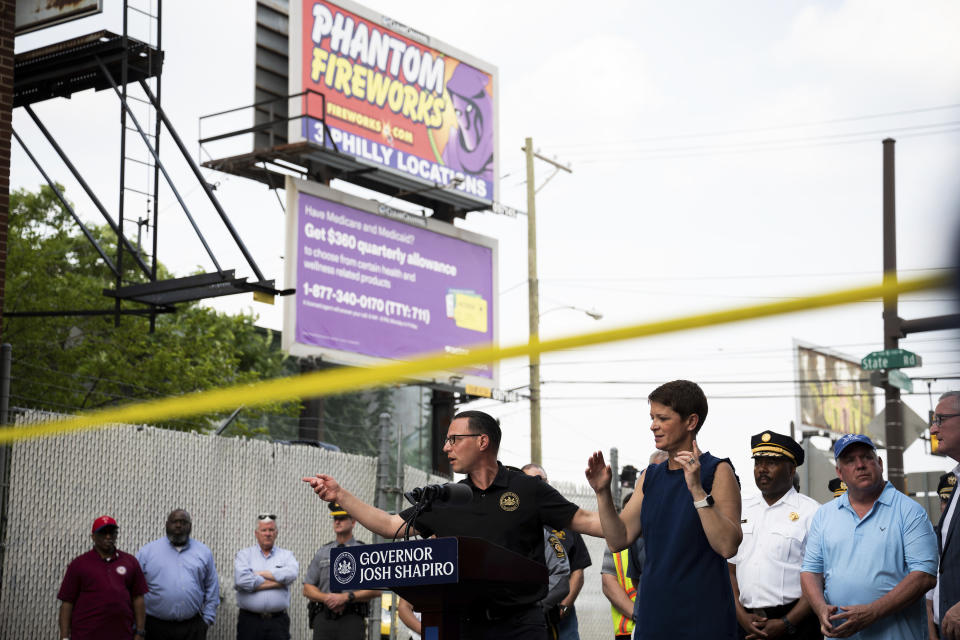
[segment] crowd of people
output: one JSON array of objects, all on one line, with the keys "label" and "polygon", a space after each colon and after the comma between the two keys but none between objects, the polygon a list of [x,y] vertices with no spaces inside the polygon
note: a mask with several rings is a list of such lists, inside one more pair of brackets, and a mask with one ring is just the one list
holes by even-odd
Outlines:
[{"label": "crowd of people", "polygon": [[[660,386],[648,396],[655,454],[622,505],[614,504],[612,471],[599,451],[590,456],[585,475],[597,498],[597,510],[579,508],[550,486],[542,466],[508,467],[497,459],[502,432],[497,421],[482,411],[461,411],[450,423],[442,450],[472,495],[468,503],[436,502],[430,510],[416,513],[415,533],[422,537],[467,536],[481,538],[549,568],[549,583],[514,584],[490,589],[454,616],[461,639],[555,638],[579,640],[575,601],[583,585],[583,569],[592,564],[580,534],[604,538],[608,546],[601,569],[602,590],[610,602],[614,638],[831,638],[960,640],[960,542],[953,541],[958,465],[940,481],[941,515],[936,528],[921,506],[886,482],[875,445],[865,434],[845,434],[833,445],[838,481],[833,500],[823,505],[797,492],[796,469],[804,463],[804,450],[789,436],[766,430],[751,438],[754,481],[761,494],[742,501],[740,481],[730,461],[700,450],[696,438],[707,417],[707,399],[697,384],[679,379]],[[220,588],[210,549],[191,537],[191,515],[179,508],[168,515],[165,536],[144,546],[133,556],[116,549],[118,525],[109,515],[95,519],[92,529],[93,548],[70,563],[59,592],[61,638],[205,638],[220,603]],[[330,591],[330,549],[364,544],[352,536],[356,522],[389,540],[411,520],[415,508],[393,515],[363,502],[326,473],[303,478],[328,505],[336,538],[317,551],[302,582],[314,638],[362,638],[370,600],[381,594],[376,590]],[[233,577],[239,610],[237,640],[289,639],[290,590],[300,571],[293,553],[276,546],[276,515],[260,514],[255,531],[256,544],[237,553]],[[960,391],[941,396],[931,426],[942,453],[960,462]],[[400,600],[397,611],[407,627],[427,637],[436,635],[410,603]]]}]

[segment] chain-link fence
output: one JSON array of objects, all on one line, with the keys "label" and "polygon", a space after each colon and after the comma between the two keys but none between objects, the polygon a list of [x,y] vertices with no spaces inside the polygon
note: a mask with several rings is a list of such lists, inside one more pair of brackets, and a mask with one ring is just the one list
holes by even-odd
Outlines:
[{"label": "chain-link fence", "polygon": [[[52,638],[57,632],[57,592],[68,562],[91,547],[89,532],[94,517],[110,513],[120,523],[119,548],[133,554],[144,544],[165,535],[164,525],[167,514],[175,508],[186,508],[193,517],[193,537],[207,544],[213,552],[220,579],[222,602],[208,639],[221,640],[235,637],[237,612],[232,569],[236,551],[255,544],[256,515],[265,512],[277,514],[278,546],[291,550],[300,564],[300,579],[291,588],[291,635],[296,640],[311,638],[307,625],[306,599],[300,595],[305,572],[319,545],[335,538],[328,510],[300,479],[318,472],[329,473],[363,501],[374,502],[377,459],[304,446],[205,435],[134,426],[118,426],[107,429],[16,443],[11,458],[7,532],[0,598],[0,638]],[[577,602],[581,636],[586,640],[608,638],[612,632],[609,604],[601,593],[599,572],[604,541],[585,537],[594,564],[586,570],[585,586]],[[406,466],[403,483],[404,490],[443,480]],[[587,508],[596,508],[591,490],[559,487],[569,499]],[[358,524],[354,536],[371,543],[373,535]]]}]

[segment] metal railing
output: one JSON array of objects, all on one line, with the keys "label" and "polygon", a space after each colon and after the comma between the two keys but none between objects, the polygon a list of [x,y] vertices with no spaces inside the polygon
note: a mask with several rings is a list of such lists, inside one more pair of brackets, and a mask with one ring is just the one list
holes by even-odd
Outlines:
[{"label": "metal railing", "polygon": [[[212,161],[213,156],[204,149],[204,145],[250,134],[267,133],[267,149],[278,146],[278,136],[282,135],[285,142],[287,133],[285,127],[290,121],[312,118],[322,123],[323,135],[322,146],[327,146],[327,140],[337,150],[326,121],[326,94],[310,89],[301,92],[275,98],[258,101],[251,104],[200,116],[198,124],[198,158],[205,156]],[[254,125],[244,128],[208,136],[203,135],[204,124],[209,125],[215,119],[242,112],[250,109],[254,109]],[[286,113],[290,100],[301,97],[301,113],[294,115]],[[319,116],[311,108],[311,96],[318,96],[320,100]],[[266,111],[266,121],[256,122],[256,111]],[[256,138],[252,150],[257,150]],[[278,103],[284,108],[277,108]]]}]

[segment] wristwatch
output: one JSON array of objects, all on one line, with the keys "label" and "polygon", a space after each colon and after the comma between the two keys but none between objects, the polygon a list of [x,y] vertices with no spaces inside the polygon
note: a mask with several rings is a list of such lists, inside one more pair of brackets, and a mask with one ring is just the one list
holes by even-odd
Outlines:
[{"label": "wristwatch", "polygon": [[780,618],[785,627],[786,633],[791,636],[797,634],[797,629],[789,620],[786,616]]},{"label": "wristwatch", "polygon": [[694,501],[694,505],[696,509],[701,509],[713,506],[715,502],[711,494],[707,494],[705,498],[698,501]]},{"label": "wristwatch", "polygon": [[146,636],[146,632],[145,629],[141,629],[137,628],[134,633],[139,636],[144,637]]},{"label": "wristwatch", "polygon": [[349,590],[348,595],[348,602],[352,603],[355,599],[356,597],[354,592]]}]

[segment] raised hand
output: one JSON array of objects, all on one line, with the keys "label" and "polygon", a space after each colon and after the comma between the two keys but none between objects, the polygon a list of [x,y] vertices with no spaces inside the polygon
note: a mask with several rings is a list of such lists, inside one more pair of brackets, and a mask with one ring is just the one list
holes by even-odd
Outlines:
[{"label": "raised hand", "polygon": [[605,464],[603,453],[600,451],[595,451],[588,460],[588,465],[585,471],[585,475],[588,482],[596,493],[600,493],[605,490],[610,490],[612,475],[612,470],[610,466]]},{"label": "raised hand", "polygon": [[333,477],[326,474],[318,474],[313,477],[303,477],[302,480],[310,485],[314,492],[323,500],[329,502],[333,502],[338,501],[340,487]]},{"label": "raised hand", "polygon": [[676,455],[676,459],[680,464],[684,472],[685,479],[687,486],[691,493],[695,496],[703,491],[700,476],[700,464],[699,459],[701,452],[695,440],[693,442],[693,451],[679,451]]}]

